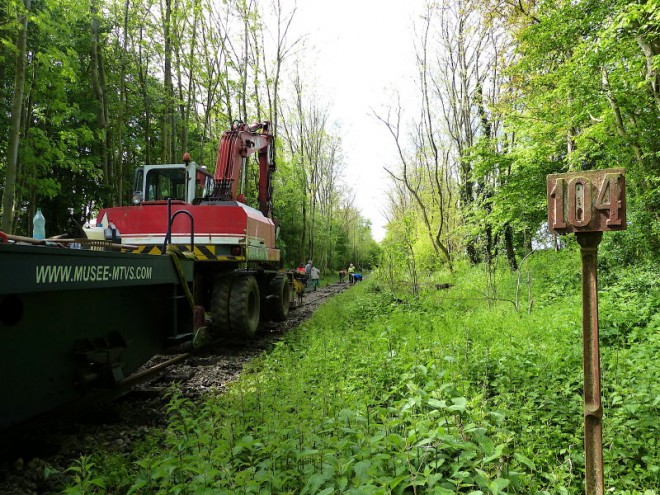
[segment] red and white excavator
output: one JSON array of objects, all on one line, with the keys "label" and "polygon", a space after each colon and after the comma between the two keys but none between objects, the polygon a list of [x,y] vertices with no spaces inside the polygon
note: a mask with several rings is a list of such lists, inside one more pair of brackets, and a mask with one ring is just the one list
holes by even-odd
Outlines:
[{"label": "red and white excavator", "polygon": [[[282,321],[288,317],[291,289],[286,274],[278,271],[280,264],[280,252],[276,246],[277,227],[272,217],[271,178],[276,168],[273,157],[274,139],[269,121],[252,125],[236,122],[221,137],[214,176],[192,161],[186,152],[183,164],[145,165],[136,171],[134,193],[131,206],[105,208],[98,213],[97,228],[102,228],[106,238],[131,246],[133,252],[162,255],[174,246],[190,257],[194,256],[194,287],[190,294],[197,308],[210,313],[213,330],[226,335],[249,337],[254,335],[260,319]],[[245,195],[247,182],[246,163],[249,156],[256,153],[259,165],[258,210],[247,205]]]}]

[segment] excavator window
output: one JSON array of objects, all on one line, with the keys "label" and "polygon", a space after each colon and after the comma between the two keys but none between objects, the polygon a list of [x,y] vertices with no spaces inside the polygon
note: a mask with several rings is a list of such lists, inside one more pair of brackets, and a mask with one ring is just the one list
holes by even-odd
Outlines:
[{"label": "excavator window", "polygon": [[186,173],[185,169],[153,169],[148,171],[146,181],[146,201],[171,199],[176,200],[186,200]]}]

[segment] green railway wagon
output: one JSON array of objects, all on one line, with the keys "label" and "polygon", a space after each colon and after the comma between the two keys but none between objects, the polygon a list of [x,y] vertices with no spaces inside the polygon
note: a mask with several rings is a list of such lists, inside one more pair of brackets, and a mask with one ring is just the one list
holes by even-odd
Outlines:
[{"label": "green railway wagon", "polygon": [[111,387],[125,379],[173,340],[184,340],[192,337],[194,311],[185,295],[184,284],[191,290],[193,277],[193,262],[185,259],[174,259],[171,255],[155,256],[113,251],[100,251],[43,245],[26,245],[0,242],[0,373],[3,385],[0,395],[0,431],[82,398],[100,387]]}]

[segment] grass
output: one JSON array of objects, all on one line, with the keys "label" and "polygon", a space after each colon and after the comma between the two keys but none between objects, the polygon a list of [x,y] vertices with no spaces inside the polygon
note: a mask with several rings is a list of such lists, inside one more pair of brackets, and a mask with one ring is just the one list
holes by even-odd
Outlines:
[{"label": "grass", "polygon": [[[163,435],[149,439],[132,459],[97,459],[85,468],[88,479],[83,492],[80,480],[69,487],[70,493],[97,493],[414,494],[583,494],[581,324],[578,255],[569,251],[562,253],[537,253],[529,260],[530,286],[518,287],[516,275],[501,267],[488,277],[482,268],[460,266],[454,275],[432,274],[417,299],[403,293],[392,294],[379,284],[376,274],[322,306],[312,319],[288,335],[267,355],[254,361],[226,394],[210,396],[203,404],[194,405],[172,391],[169,428]],[[658,424],[660,405],[657,354],[660,349],[657,287],[650,282],[640,288],[642,277],[634,275],[608,281],[603,297],[615,310],[604,312],[601,323],[612,335],[602,349],[603,370],[605,471],[608,493],[655,495],[660,491]],[[645,308],[642,315],[617,312],[617,289],[626,288],[626,301]],[[450,276],[451,290],[435,290],[436,278],[446,282]],[[530,293],[534,303],[528,315]]]}]

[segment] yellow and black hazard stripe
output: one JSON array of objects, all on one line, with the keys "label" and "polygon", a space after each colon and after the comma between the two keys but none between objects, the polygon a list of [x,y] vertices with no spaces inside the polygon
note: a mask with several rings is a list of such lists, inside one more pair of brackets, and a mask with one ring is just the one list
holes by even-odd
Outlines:
[{"label": "yellow and black hazard stripe", "polygon": [[[225,255],[217,253],[218,246],[214,245],[199,245],[195,244],[193,253],[196,260],[202,260],[233,261],[245,261],[245,256],[239,256]],[[163,245],[141,245],[131,251],[135,253],[155,255],[159,255],[163,254]],[[177,245],[181,251],[191,251],[191,245]]]},{"label": "yellow and black hazard stripe", "polygon": [[162,254],[162,245],[158,246],[154,245],[139,245],[130,251],[133,252],[131,253],[158,255]]}]

